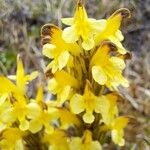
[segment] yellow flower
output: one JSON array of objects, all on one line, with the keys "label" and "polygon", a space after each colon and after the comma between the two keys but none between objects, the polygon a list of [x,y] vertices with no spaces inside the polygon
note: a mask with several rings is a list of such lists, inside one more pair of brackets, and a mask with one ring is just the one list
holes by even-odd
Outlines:
[{"label": "yellow flower", "polygon": [[63,71],[58,71],[54,74],[54,78],[50,79],[48,83],[48,90],[53,94],[57,94],[57,104],[58,106],[62,105],[65,101],[69,99],[69,98],[72,94],[73,89],[72,88],[78,89],[79,88],[79,84],[77,80],[69,74],[66,72],[62,70]]},{"label": "yellow flower", "polygon": [[27,118],[29,118],[29,119],[37,117],[39,108],[37,104],[33,103],[25,104],[27,103],[23,100],[25,99],[20,99],[15,101],[14,101],[11,108],[5,110],[5,111],[2,116],[2,121],[6,123],[12,123],[16,121],[19,121],[20,124],[19,125],[20,130],[24,131],[28,129],[29,129],[29,122]]},{"label": "yellow flower", "polygon": [[123,138],[124,133],[123,130],[126,126],[128,122],[128,118],[126,117],[119,117],[117,118],[113,121],[111,129],[112,131],[111,132],[111,136],[114,143],[119,145],[120,146],[124,146],[125,142],[125,140]]},{"label": "yellow flower", "polygon": [[70,106],[73,113],[78,114],[85,111],[85,114],[83,115],[83,119],[85,123],[92,123],[94,121],[94,117],[93,112],[95,111],[96,113],[100,113],[99,106],[100,101],[99,98],[94,95],[90,90],[90,84],[87,80],[83,96],[79,94],[73,94],[75,95],[71,98],[70,102]]},{"label": "yellow flower", "polygon": [[128,87],[128,81],[123,77],[122,73],[125,68],[125,63],[123,59],[115,56],[111,56],[111,52],[115,50],[116,50],[116,48],[112,43],[104,41],[97,50],[91,61],[90,66],[92,73],[92,75],[95,81],[101,85],[106,85],[110,90],[114,89],[117,90],[117,88],[120,84],[121,85],[125,87]]},{"label": "yellow flower", "polygon": [[126,51],[124,47],[122,46],[121,41],[123,41],[124,38],[120,30],[119,30],[121,23],[124,18],[130,17],[130,12],[129,10],[125,8],[122,8],[118,10],[113,13],[106,21],[107,22],[104,30],[98,34],[97,35],[95,39],[96,46],[97,45],[98,45],[104,40],[109,40],[115,44],[116,45],[117,45],[119,53],[124,54],[126,53]]},{"label": "yellow flower", "polygon": [[73,137],[69,145],[70,145],[70,150],[100,150],[102,149],[100,143],[97,141],[93,141],[92,137],[92,133],[88,130],[87,129],[84,133],[83,137],[82,138],[78,137]]},{"label": "yellow flower", "polygon": [[[41,108],[40,113],[36,118],[32,118],[32,119],[29,123],[29,129],[32,133],[36,133],[42,129],[43,126],[45,128],[45,132],[48,133],[52,133],[54,129],[53,128],[52,124],[52,120],[56,118],[53,118],[52,112],[48,110],[42,110]],[[54,111],[53,113],[55,113]]]},{"label": "yellow flower", "polygon": [[25,95],[26,93],[26,84],[28,84],[28,82],[33,80],[34,79],[38,76],[38,72],[36,71],[32,72],[31,74],[25,75],[25,73],[23,63],[20,57],[20,55],[18,55],[17,60],[17,68],[16,75],[11,75],[9,77],[8,75],[9,79],[16,80],[16,84],[17,88],[20,92],[18,93],[22,93],[20,94]]},{"label": "yellow flower", "polygon": [[58,118],[57,115],[57,109],[51,105],[48,106],[46,102],[44,102],[43,91],[43,87],[41,86],[43,85],[39,86],[36,98],[33,103],[36,104],[38,104],[37,114],[36,117],[32,115],[31,117],[30,115],[30,119],[31,119],[29,123],[29,129],[32,133],[36,133],[40,131],[43,127],[45,128],[45,132],[48,133],[52,133],[54,129],[53,130],[52,122],[53,120]]},{"label": "yellow flower", "polygon": [[31,81],[37,77],[38,73],[39,72],[35,71],[28,75],[25,75],[25,73],[22,61],[19,55],[18,54],[17,61],[17,68],[16,75],[12,75],[8,77],[11,79],[16,80],[16,85],[8,79],[6,77],[0,76],[0,82],[3,87],[0,88],[0,94],[5,94],[7,93],[9,95],[13,93],[15,93],[17,95],[26,95],[26,83],[27,85],[28,81]]},{"label": "yellow flower", "polygon": [[4,150],[23,150],[24,148],[23,144],[22,137],[24,133],[17,128],[8,128],[2,132],[2,136],[0,142],[0,148],[2,148]]},{"label": "yellow flower", "polygon": [[62,36],[65,41],[69,43],[72,43],[77,41],[81,36],[82,42],[82,46],[85,50],[89,50],[93,48],[95,43],[94,42],[94,36],[98,33],[104,29],[106,21],[104,20],[97,20],[90,18],[88,18],[83,2],[80,0],[79,0],[76,9],[75,14],[73,18],[63,18],[62,21],[64,24],[72,26],[64,29]]},{"label": "yellow flower", "polygon": [[58,70],[62,70],[69,62],[71,58],[70,52],[74,55],[78,54],[81,51],[76,43],[69,44],[65,42],[62,38],[62,30],[58,27],[54,25],[49,24],[45,24],[47,25],[44,25],[41,31],[43,39],[43,45],[44,43],[43,50],[43,55],[44,55],[49,58],[52,59],[49,65],[47,66],[46,71],[50,69],[52,69],[52,73],[54,73]]},{"label": "yellow flower", "polygon": [[[5,124],[9,122],[10,124],[14,121],[16,120],[14,118],[13,120],[12,111],[14,108],[12,107],[12,103],[13,103],[18,100],[21,102],[22,100],[24,103],[25,99],[24,96],[21,95],[19,90],[18,90],[17,86],[8,79],[2,76],[0,78],[1,85],[4,86],[0,88],[0,93],[1,107],[0,105],[1,111],[1,117],[0,117],[2,122]],[[6,109],[5,110],[5,111],[2,110]]]},{"label": "yellow flower", "polygon": [[[2,101],[4,101],[1,106],[2,111],[5,107],[5,112],[4,110],[1,114],[1,121],[4,123],[10,124],[16,121],[19,121],[19,128],[22,130],[27,130],[29,127],[29,123],[27,119],[28,118],[35,117],[38,113],[38,105],[34,103],[31,103],[27,104],[27,100],[21,92],[20,94],[20,90],[18,90],[17,86],[11,82],[11,81],[4,77],[0,77],[0,80],[4,88],[1,88],[4,90],[0,90],[0,92],[5,93],[5,95],[3,94],[3,96],[1,98]],[[7,96],[7,100],[6,98]]]},{"label": "yellow flower", "polygon": [[[16,85],[8,79],[2,76],[0,77],[1,85],[4,86],[0,88],[0,95],[5,96],[5,99],[3,97],[3,100],[8,99],[7,100],[10,105],[1,115],[1,118],[2,122],[9,124],[10,124],[16,121],[19,121],[19,128],[24,131],[25,129],[26,131],[29,127],[29,123],[27,119],[27,118],[34,117],[37,115],[38,105],[34,103],[31,103],[27,104],[28,99],[25,97],[26,93],[26,87],[25,87],[28,81],[30,81],[37,77],[37,72],[34,72],[29,75],[25,75],[23,64],[19,56],[18,55],[17,62],[17,69],[16,76],[11,76],[11,78],[16,79]],[[2,101],[2,96],[1,99]]]},{"label": "yellow flower", "polygon": [[52,134],[46,134],[45,133],[44,140],[47,144],[47,141],[50,145],[49,146],[49,150],[70,150],[69,147],[68,142],[68,138],[66,132],[62,130],[57,130],[59,129],[55,130]]},{"label": "yellow flower", "polygon": [[99,109],[102,116],[102,120],[101,121],[105,123],[107,126],[111,126],[111,125],[114,120],[117,115],[118,117],[118,110],[117,105],[116,103],[118,99],[118,95],[115,93],[111,93],[109,94],[108,94],[104,96],[105,95],[100,96],[100,98]]}]

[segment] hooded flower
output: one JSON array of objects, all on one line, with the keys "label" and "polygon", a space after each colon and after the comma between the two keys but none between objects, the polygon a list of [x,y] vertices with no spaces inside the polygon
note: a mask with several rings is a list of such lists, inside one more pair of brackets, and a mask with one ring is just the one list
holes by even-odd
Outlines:
[{"label": "hooded flower", "polygon": [[71,43],[76,42],[81,37],[82,42],[82,46],[85,50],[89,50],[93,48],[95,43],[94,42],[94,36],[98,33],[104,29],[106,21],[104,20],[96,20],[92,18],[88,18],[86,11],[84,7],[83,0],[79,0],[77,4],[77,5],[74,17],[72,18],[63,18],[62,21],[65,24],[71,26],[66,28],[65,28],[62,35],[63,38],[66,42]]},{"label": "hooded flower", "polygon": [[111,52],[113,52],[117,49],[116,48],[112,43],[108,42],[104,41],[97,50],[92,59],[90,65],[92,73],[92,75],[95,81],[101,85],[105,85],[110,89],[117,89],[118,86],[121,85],[125,87],[128,87],[128,81],[123,77],[122,73],[125,68],[125,64],[124,59],[116,56],[111,56]]},{"label": "hooded flower", "polygon": [[54,73],[58,70],[62,70],[69,62],[71,58],[71,54],[74,55],[78,54],[81,51],[76,43],[69,44],[65,42],[62,38],[62,30],[58,27],[54,25],[48,24],[47,24],[43,26],[41,32],[43,40],[42,42],[43,44],[43,55],[44,55],[49,58],[52,59],[49,65],[47,66],[46,71],[50,69],[52,69],[52,73]]},{"label": "hooded flower", "polygon": [[122,47],[121,40],[122,42],[124,38],[121,31],[119,30],[121,25],[122,20],[125,18],[129,18],[130,16],[130,12],[129,10],[125,8],[122,8],[118,10],[113,13],[106,21],[106,25],[104,30],[98,34],[97,35],[95,39],[95,41],[96,45],[100,45],[98,44],[104,40],[109,40],[115,44],[118,48],[118,52],[122,54],[125,54],[127,52],[123,46]]},{"label": "hooded flower", "polygon": [[93,112],[100,113],[99,106],[100,101],[98,97],[97,97],[91,92],[89,80],[88,82],[87,80],[85,88],[84,93],[83,95],[77,94],[73,94],[75,95],[71,98],[70,103],[71,109],[73,113],[78,114],[84,111],[85,111],[85,114],[83,115],[83,119],[85,123],[92,123],[94,121],[94,117]]},{"label": "hooded flower", "polygon": [[115,93],[111,93],[109,94],[108,94],[104,96],[105,95],[100,96],[100,98],[99,109],[102,116],[102,120],[100,121],[104,122],[107,126],[111,126],[111,124],[118,115],[118,111],[117,104],[116,104],[118,99],[118,95]]},{"label": "hooded flower", "polygon": [[42,85],[40,86],[39,86],[36,98],[33,102],[34,104],[38,104],[37,114],[36,117],[32,116],[30,116],[30,120],[31,119],[29,123],[29,129],[32,133],[36,133],[40,131],[44,127],[46,133],[51,133],[55,130],[54,129],[52,125],[52,121],[55,119],[57,119],[57,109],[53,107],[50,104],[48,108],[48,106],[44,100],[43,93],[43,89]]},{"label": "hooded flower", "polygon": [[17,69],[16,76],[10,76],[14,78],[16,81],[16,85],[8,79],[7,78],[2,76],[0,77],[1,85],[3,85],[3,86],[0,91],[1,96],[2,94],[1,101],[2,99],[8,103],[9,103],[9,107],[1,114],[1,119],[3,123],[11,124],[16,121],[19,121],[19,128],[24,131],[25,129],[26,131],[29,127],[29,123],[27,119],[27,118],[31,116],[34,117],[36,116],[38,107],[36,104],[30,103],[29,104],[27,103],[28,99],[25,97],[26,93],[26,86],[27,82],[32,80],[37,77],[37,72],[34,72],[29,75],[25,75],[24,70],[23,64],[19,56],[18,55],[17,62]]},{"label": "hooded flower", "polygon": [[12,102],[14,99],[14,103],[13,101],[12,106],[7,109],[3,113],[1,117],[3,122],[8,124],[12,123],[16,121],[19,121],[19,126],[20,130],[24,131],[28,129],[29,129],[29,123],[28,118],[36,118],[39,112],[39,108],[37,104],[33,103],[32,103],[27,104],[26,102],[26,98],[25,100],[22,96],[18,97],[18,99],[12,98]]},{"label": "hooded flower", "polygon": [[72,88],[78,89],[79,85],[78,81],[73,77],[71,75],[64,71],[57,71],[54,75],[54,77],[49,80],[48,84],[48,88],[51,93],[52,91],[52,94],[57,94],[57,105],[62,105],[72,94],[72,90],[73,90]]}]

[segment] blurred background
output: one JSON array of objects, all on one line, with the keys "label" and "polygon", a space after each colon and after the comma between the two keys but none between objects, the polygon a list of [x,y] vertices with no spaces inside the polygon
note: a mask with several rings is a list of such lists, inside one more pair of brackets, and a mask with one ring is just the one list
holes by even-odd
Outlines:
[{"label": "blurred background", "polygon": [[[126,146],[122,148],[117,147],[111,143],[108,145],[104,145],[105,150],[150,150],[150,0],[86,0],[86,6],[89,16],[97,19],[109,17],[115,10],[120,8],[125,7],[129,8],[132,14],[132,18],[123,22],[122,28],[125,38],[124,45],[128,50],[132,52],[132,60],[127,61],[127,68],[125,72],[126,77],[130,80],[130,87],[127,89],[120,89],[126,100],[120,104],[120,113],[126,115],[130,116],[132,118],[125,132]],[[0,73],[5,75],[10,74],[15,74],[16,66],[16,57],[18,53],[22,56],[25,66],[27,72],[30,72],[32,70],[39,70],[42,72],[45,65],[41,51],[42,49],[40,41],[40,30],[42,26],[46,23],[52,23],[58,25],[62,27],[60,19],[62,17],[69,17],[73,15],[75,3],[75,0],[0,0]]]}]

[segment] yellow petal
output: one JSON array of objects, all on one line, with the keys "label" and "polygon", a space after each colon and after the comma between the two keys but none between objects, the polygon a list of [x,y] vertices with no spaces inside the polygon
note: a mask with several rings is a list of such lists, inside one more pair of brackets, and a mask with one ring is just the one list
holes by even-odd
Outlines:
[{"label": "yellow petal", "polygon": [[26,120],[22,120],[21,122],[20,120],[20,125],[19,126],[20,130],[24,131],[28,129],[29,129],[29,122]]},{"label": "yellow petal", "polygon": [[91,26],[94,32],[97,34],[97,32],[103,31],[105,29],[107,21],[104,19],[99,20],[93,19],[89,19],[89,21],[91,24]]},{"label": "yellow petal", "polygon": [[70,150],[82,150],[82,145],[81,147],[82,143],[82,139],[79,137],[76,137],[72,138],[72,139],[69,146],[70,146]]},{"label": "yellow petal", "polygon": [[36,102],[43,102],[44,98],[43,91],[43,85],[40,85],[38,88],[37,94],[36,97]]},{"label": "yellow petal", "polygon": [[70,86],[66,86],[62,89],[64,90],[60,93],[59,99],[60,97],[60,102],[57,103],[60,105],[61,105],[67,100],[68,100],[71,88]]},{"label": "yellow petal", "polygon": [[76,43],[72,43],[68,44],[68,49],[71,53],[73,55],[79,55],[80,51],[80,48],[78,44]]},{"label": "yellow petal", "polygon": [[63,23],[67,25],[72,25],[74,22],[74,18],[63,18],[61,19],[62,23]]},{"label": "yellow petal", "polygon": [[35,79],[36,77],[37,79],[38,73],[39,75],[38,71],[36,71],[32,72],[30,75],[26,75],[25,78],[26,81],[31,81]]},{"label": "yellow petal", "polygon": [[50,71],[48,70],[53,69],[51,70],[53,74],[58,70],[58,64],[57,60],[52,60],[54,61],[51,61],[49,65],[46,67],[45,72]]},{"label": "yellow petal", "polygon": [[107,79],[107,77],[104,72],[101,68],[102,67],[97,66],[93,66],[92,69],[92,75],[95,81],[101,85],[104,85],[106,83]]},{"label": "yellow petal", "polygon": [[7,109],[6,110],[2,112],[1,117],[1,121],[5,123],[9,123],[10,121],[10,123],[16,121],[16,116],[14,116],[14,114],[11,108]]},{"label": "yellow petal", "polygon": [[45,54],[45,56],[50,58],[54,58],[54,51],[56,47],[55,45],[51,44],[45,44],[43,47],[43,51],[42,52],[44,56]]},{"label": "yellow petal", "polygon": [[68,27],[63,30],[62,37],[67,43],[73,43],[77,41],[79,36],[77,34],[75,30],[75,28],[73,25],[72,27]]},{"label": "yellow petal", "polygon": [[78,88],[79,87],[79,83],[77,79],[72,76],[68,73],[63,70],[59,71],[57,71],[54,75],[54,76],[58,83],[59,84],[63,87],[69,85],[73,87]]},{"label": "yellow petal", "polygon": [[16,92],[17,90],[17,88],[14,83],[10,81],[10,80],[3,76],[0,76],[0,85],[1,83],[0,90],[1,95],[2,94],[12,92]]},{"label": "yellow petal", "polygon": [[45,132],[48,134],[52,134],[54,131],[54,129],[50,124],[46,124],[48,125],[45,125]]},{"label": "yellow petal", "polygon": [[89,123],[89,124],[93,122],[94,120],[94,115],[91,113],[86,113],[83,115],[83,119],[85,123]]},{"label": "yellow petal", "polygon": [[101,113],[101,108],[102,110],[101,105],[101,98],[99,97],[98,96],[95,100],[95,109],[94,109],[96,113]]},{"label": "yellow petal", "polygon": [[70,55],[68,51],[63,51],[65,52],[62,52],[58,58],[59,70],[63,70],[61,69],[63,68],[67,65],[69,58]]},{"label": "yellow petal", "polygon": [[118,50],[119,53],[122,54],[126,54],[127,52],[128,51],[124,48],[119,40],[113,36],[111,36],[110,35],[109,40],[117,46]]},{"label": "yellow petal", "polygon": [[26,91],[25,86],[26,82],[25,77],[25,75],[23,63],[19,55],[18,54],[17,61],[17,65],[16,78],[16,82],[17,86],[22,94],[25,94],[25,89]]},{"label": "yellow petal", "polygon": [[88,40],[83,40],[82,45],[82,46],[85,50],[89,50],[93,48],[94,46],[94,39],[90,38],[86,39]]},{"label": "yellow petal", "polygon": [[13,150],[24,150],[24,147],[22,139],[18,140],[17,140],[15,145],[15,149]]},{"label": "yellow petal", "polygon": [[118,30],[115,35],[116,37],[119,41],[123,41],[124,39],[124,37],[121,31],[119,30]]},{"label": "yellow petal", "polygon": [[58,90],[58,84],[56,80],[54,79],[56,78],[53,78],[49,80],[48,83],[48,90],[54,94],[56,94]]},{"label": "yellow petal", "polygon": [[[120,9],[115,12],[107,19],[107,23],[105,28],[103,32],[101,32],[97,35],[95,39],[96,45],[100,45],[99,44],[102,40],[106,40],[111,36],[116,36],[116,31],[117,33],[119,29],[122,21],[124,17],[125,18],[130,17],[130,13],[128,9],[124,8],[122,8]],[[120,40],[120,36],[119,39],[117,40]]]},{"label": "yellow petal", "polygon": [[118,133],[118,131],[114,129],[114,130],[111,131],[111,136],[114,143],[119,145],[120,146],[124,146],[125,144],[125,140],[123,138],[123,131],[119,131]]},{"label": "yellow petal", "polygon": [[79,118],[74,114],[66,109],[59,109],[58,111],[61,122],[61,123],[66,125],[67,123],[67,125],[74,124],[78,126],[81,125]]},{"label": "yellow petal", "polygon": [[124,87],[129,87],[129,81],[126,79],[121,75],[119,77],[119,74],[117,79],[115,79],[117,84],[117,82],[120,84]]},{"label": "yellow petal", "polygon": [[114,66],[115,68],[121,70],[125,69],[126,66],[124,60],[117,57],[112,57],[111,56],[110,61]]},{"label": "yellow petal", "polygon": [[84,109],[84,104],[83,97],[81,96],[82,95],[76,94],[71,98],[70,102],[70,106],[73,113],[78,114],[84,111],[85,107]]},{"label": "yellow petal", "polygon": [[33,119],[39,116],[41,110],[39,105],[33,102],[32,102],[28,104],[27,107],[27,116],[29,119]]},{"label": "yellow petal", "polygon": [[98,141],[94,141],[91,143],[90,150],[102,150],[102,148],[99,142]]},{"label": "yellow petal", "polygon": [[120,27],[121,23],[124,17],[125,18],[130,17],[130,11],[129,10],[125,8],[122,8],[116,11],[108,18],[107,22],[107,26],[108,30],[110,33],[111,34],[113,34],[117,32],[117,31]]},{"label": "yellow petal", "polygon": [[125,128],[129,121],[130,120],[126,117],[118,117],[115,121],[114,128],[120,130],[118,129],[122,129]]},{"label": "yellow petal", "polygon": [[104,41],[104,43],[103,41],[99,47],[98,47],[96,52],[92,58],[90,63],[90,67],[91,66],[98,64],[103,65],[107,63],[109,57],[109,53],[112,51],[116,51],[118,49],[116,47],[112,42],[108,41]]},{"label": "yellow petal", "polygon": [[9,96],[8,93],[3,93],[5,94],[0,95],[0,105],[2,105],[6,100]]},{"label": "yellow petal", "polygon": [[111,134],[113,142],[119,145],[120,146],[124,146],[125,142],[123,138],[124,132],[123,134],[123,130],[126,126],[128,122],[128,118],[126,117],[120,117],[116,118],[112,124],[112,130]]},{"label": "yellow petal", "polygon": [[32,133],[36,133],[41,130],[43,125],[42,124],[40,120],[34,119],[35,120],[31,120],[29,123],[29,129]]}]

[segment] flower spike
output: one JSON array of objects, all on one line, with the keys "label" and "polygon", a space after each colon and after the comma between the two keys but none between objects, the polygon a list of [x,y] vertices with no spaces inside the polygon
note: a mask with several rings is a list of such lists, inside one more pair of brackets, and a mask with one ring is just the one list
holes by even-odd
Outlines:
[{"label": "flower spike", "polygon": [[[41,82],[37,84],[37,90],[35,90],[33,85],[31,92],[29,87],[28,89],[28,83],[37,77],[38,72],[34,72],[26,75],[22,59],[19,54],[17,58],[17,66],[16,75],[12,75],[7,77],[0,75],[0,149],[9,150],[22,150],[27,148],[32,149],[67,150],[103,150],[103,143],[109,148],[109,142],[103,139],[107,139],[111,136],[112,141],[119,146],[125,146],[124,129],[128,125],[129,117],[123,116],[119,116],[120,107],[118,106],[123,98],[119,92],[119,85],[126,87],[130,84],[123,75],[124,70],[126,66],[126,60],[131,58],[131,54],[123,47],[122,42],[124,38],[120,29],[123,19],[131,17],[128,9],[122,8],[114,12],[109,18],[98,20],[91,18],[89,18],[85,8],[85,0],[76,0],[76,7],[74,16],[71,18],[62,18],[62,22],[69,27],[62,29],[54,24],[45,24],[41,30],[41,43],[43,47],[42,54],[49,58],[48,66],[44,68],[45,78],[43,81],[43,76],[39,78]],[[33,93],[36,91],[37,95]],[[39,82],[39,80],[34,81]]]}]

